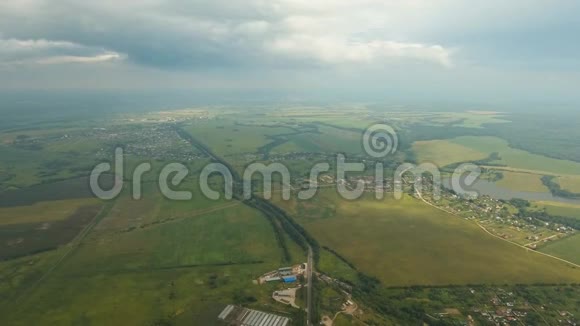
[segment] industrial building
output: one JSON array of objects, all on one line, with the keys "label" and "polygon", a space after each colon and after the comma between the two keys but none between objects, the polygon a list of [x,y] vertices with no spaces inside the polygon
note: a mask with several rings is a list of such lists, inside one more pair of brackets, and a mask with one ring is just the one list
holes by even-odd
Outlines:
[{"label": "industrial building", "polygon": [[279,268],[278,271],[279,275],[283,276],[292,275],[293,273],[293,268],[291,267],[282,267],[284,268]]},{"label": "industrial building", "polygon": [[269,277],[265,277],[264,279],[266,282],[281,281],[282,279],[278,276],[267,276]]},{"label": "industrial building", "polygon": [[233,305],[229,305],[218,315],[218,319],[229,326],[287,326],[290,322],[290,318],[279,316],[274,314],[253,310]]}]

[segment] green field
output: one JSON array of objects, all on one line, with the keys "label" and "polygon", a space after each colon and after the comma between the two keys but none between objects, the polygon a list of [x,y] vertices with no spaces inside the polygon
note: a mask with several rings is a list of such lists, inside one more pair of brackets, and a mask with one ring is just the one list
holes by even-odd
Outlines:
[{"label": "green field", "polygon": [[[194,137],[208,146],[217,154],[225,157],[242,154],[263,154],[267,152],[274,154],[282,154],[296,152],[312,152],[362,154],[361,140],[362,134],[361,132],[337,128],[324,124],[283,119],[280,120],[264,120],[259,122],[251,120],[241,123],[228,119],[219,119],[195,123],[187,126],[186,130]],[[366,122],[365,126],[370,125]]]},{"label": "green field", "polygon": [[13,188],[19,188],[53,180],[59,180],[86,175],[97,162],[95,152],[104,145],[98,141],[85,136],[62,138],[65,131],[61,131],[55,135],[45,135],[48,139],[24,141],[20,143],[5,143],[0,145],[0,163],[3,167],[4,173],[0,183],[0,191]]},{"label": "green field", "polygon": [[[288,286],[277,282],[259,286],[252,281],[260,275],[278,267],[305,262],[305,252],[293,239],[306,234],[276,214],[269,217],[237,200],[209,200],[201,193],[196,175],[212,159],[193,147],[179,128],[186,131],[240,171],[251,162],[284,162],[296,177],[302,177],[317,161],[341,152],[353,157],[362,154],[362,131],[372,123],[385,122],[399,130],[401,151],[384,161],[391,166],[410,157],[407,146],[411,146],[420,161],[429,161],[444,166],[460,162],[484,160],[497,151],[500,159],[486,163],[504,171],[499,186],[516,190],[547,192],[540,175],[554,175],[565,190],[579,189],[580,167],[578,162],[560,160],[512,148],[502,138],[490,137],[490,128],[508,128],[513,117],[499,112],[472,111],[444,112],[414,111],[398,106],[387,112],[377,105],[308,106],[252,107],[226,107],[125,114],[90,122],[66,121],[0,133],[0,320],[2,325],[178,325],[215,325],[218,312],[227,304],[237,304],[294,318],[299,311],[273,302],[272,291]],[[333,189],[327,188],[310,201],[282,201],[277,192],[273,201],[306,230],[318,255],[317,271],[354,285],[352,297],[365,313],[353,317],[338,314],[335,325],[370,324],[415,324],[428,313],[458,309],[464,314],[490,298],[481,294],[476,298],[468,291],[471,286],[491,295],[498,286],[532,292],[550,304],[550,314],[556,307],[576,312],[574,297],[553,301],[565,284],[580,283],[580,269],[490,236],[472,222],[445,213],[407,195],[399,202],[389,197],[379,202],[370,194],[355,202],[340,198]],[[125,147],[125,187],[120,197],[112,201],[97,201],[88,187],[87,173],[95,163],[109,160],[115,146]],[[176,201],[163,198],[158,189],[157,174],[167,162],[183,162],[192,172],[175,190],[191,190],[193,200]],[[322,314],[335,315],[346,296],[337,284],[314,281],[315,308]],[[578,261],[579,235],[549,244],[539,250],[573,261]],[[143,199],[134,201],[130,196],[132,171],[140,162],[151,162],[153,170],[144,175]],[[534,202],[536,210],[546,208],[549,214],[580,218],[580,208],[570,204]],[[223,182],[217,177],[210,179],[211,187],[223,193]],[[110,176],[103,179],[105,188],[113,181]],[[534,290],[530,283],[543,285]],[[577,293],[576,287],[565,293]]]},{"label": "green field", "polygon": [[571,161],[555,159],[521,150],[509,147],[507,142],[499,138],[493,137],[460,137],[450,140],[454,143],[458,144],[489,154],[497,152],[501,159],[498,161],[490,162],[494,164],[502,164],[510,167],[529,170],[545,171],[557,174],[561,174],[580,175],[580,163]]},{"label": "green field", "polygon": [[495,161],[488,162],[489,165],[499,165],[515,169],[530,171],[534,171],[539,174],[543,173],[561,175],[580,175],[580,163],[566,160],[560,160],[540,155],[509,147],[508,142],[496,137],[490,137],[463,136],[450,139],[415,142],[414,149],[419,159],[433,162],[441,166],[455,163],[480,160],[487,157],[493,153],[498,153],[500,159]]},{"label": "green field", "polygon": [[545,208],[549,214],[557,216],[573,217],[574,218],[580,219],[580,205],[576,205],[572,204],[558,202],[542,201],[537,201],[539,202],[534,202],[534,206],[540,209]]},{"label": "green field", "polygon": [[7,225],[33,223],[47,222],[63,220],[67,218],[79,208],[83,206],[96,204],[100,201],[96,199],[87,198],[89,199],[76,199],[44,202],[40,202],[27,206],[20,206],[0,208],[0,226]]},{"label": "green field", "polygon": [[575,235],[555,242],[552,242],[545,246],[540,249],[543,252],[580,264],[580,233]]},{"label": "green field", "polygon": [[316,203],[316,210],[325,205],[336,211],[332,216],[321,218],[309,213],[309,204],[300,202],[277,203],[294,214],[299,222],[323,245],[330,247],[364,272],[377,277],[387,286],[465,284],[474,283],[524,283],[547,282],[579,282],[580,271],[567,265],[496,239],[485,233],[474,224],[432,208],[410,197],[397,201],[390,199],[378,202],[373,199],[352,201],[339,200],[336,194],[329,190]]},{"label": "green field", "polygon": [[580,176],[561,176],[557,178],[558,185],[559,184],[560,185],[562,189],[573,193],[580,193]]},{"label": "green field", "polygon": [[245,153],[256,153],[260,147],[264,146],[273,141],[269,137],[275,135],[293,133],[292,129],[286,127],[253,125],[237,125],[234,120],[226,119],[217,119],[209,121],[196,123],[187,127],[188,132],[211,148],[216,154],[224,156]]},{"label": "green field", "polygon": [[[68,211],[64,217],[58,216],[58,220],[42,221],[37,221],[25,223],[17,223],[7,224],[0,226],[0,260],[14,259],[19,257],[56,249],[60,246],[66,245],[89,226],[101,210],[103,205],[97,201],[87,205],[80,205],[73,210]],[[59,214],[66,213],[60,210]]]},{"label": "green field", "polygon": [[[414,120],[415,123],[424,123],[432,125],[441,125],[454,127],[475,128],[484,128],[484,124],[510,123],[510,121],[505,119],[505,115],[499,112],[479,111],[469,111],[465,112],[435,112],[423,113],[423,115],[417,115],[411,116]],[[403,119],[408,119],[408,115],[402,112],[401,117]]]},{"label": "green field", "polygon": [[[467,111],[447,112],[443,111],[439,112],[434,111],[412,110],[401,110],[401,108],[393,108],[384,113],[384,117],[390,124],[416,124],[448,128],[452,127],[459,128],[463,128],[482,129],[491,124],[506,124],[512,122],[507,118],[505,113],[488,111]],[[377,113],[382,112],[377,109]]]},{"label": "green field", "polygon": [[476,161],[484,159],[488,156],[486,153],[475,150],[463,145],[456,144],[446,140],[431,140],[429,141],[418,141],[413,144],[413,149],[417,156],[419,162],[431,162],[441,167],[460,162]]},{"label": "green field", "polygon": [[353,269],[346,263],[340,260],[337,256],[325,249],[320,252],[320,256],[318,264],[318,269],[322,272],[331,275],[336,278],[354,283],[357,279],[356,271]]},{"label": "green field", "polygon": [[277,153],[289,152],[293,151],[302,152],[346,153],[347,154],[361,154],[363,150],[362,147],[362,133],[353,131],[344,130],[326,126],[318,126],[318,133],[306,134],[301,134],[289,137],[289,143],[279,146],[282,148],[276,148],[273,150]]},{"label": "green field", "polygon": [[[277,234],[267,217],[237,201],[209,200],[202,195],[195,175],[208,162],[207,158],[197,156],[185,163],[193,172],[177,189],[193,191],[193,201],[172,201],[162,198],[157,189],[156,174],[167,161],[181,161],[183,152],[197,154],[193,147],[168,132],[161,134],[159,130],[171,130],[162,124],[150,126],[140,123],[132,125],[107,125],[103,128],[34,130],[24,132],[0,134],[0,173],[0,312],[2,324],[17,325],[47,324],[58,325],[92,324],[97,325],[160,325],[169,322],[179,325],[213,325],[220,310],[227,304],[235,303],[292,316],[297,312],[285,307],[272,307],[271,294],[279,284],[260,286],[254,284],[252,280],[265,272],[287,264],[303,262],[306,255],[285,233]],[[113,202],[107,202],[101,211],[102,202],[92,198],[86,176],[93,163],[107,158],[97,158],[96,151],[108,155],[109,146],[116,143],[138,152],[125,155],[125,192]],[[222,148],[254,152],[273,141],[271,136],[295,131],[284,127],[227,125],[223,130],[214,124]],[[151,161],[154,170],[144,175],[143,199],[137,202],[129,197],[131,170],[144,160]],[[224,191],[217,178],[211,178],[212,188]],[[104,188],[110,186],[111,178],[104,177]],[[167,159],[150,157],[159,153],[165,154]],[[227,145],[235,139],[232,147]]]},{"label": "green field", "polygon": [[[0,207],[10,207],[31,205],[39,202],[56,201],[74,199],[80,199],[95,198],[90,189],[88,176],[80,178],[76,178],[50,183],[41,184],[19,189],[2,192],[0,192]],[[107,189],[112,186],[113,178],[109,175],[103,175],[101,179],[103,188]]]},{"label": "green field", "polygon": [[[144,325],[166,318],[178,320],[183,317],[182,325],[191,324],[192,317],[214,323],[216,312],[225,304],[245,301],[257,305],[269,302],[267,293],[271,289],[254,285],[252,279],[287,262],[281,261],[281,250],[278,246],[270,224],[265,217],[253,210],[242,205],[220,209],[201,214],[192,213],[175,220],[163,221],[162,217],[172,215],[162,204],[160,209],[153,212],[152,220],[162,221],[152,225],[119,231],[119,228],[99,226],[83,240],[82,244],[61,262],[53,272],[39,284],[31,289],[25,284],[14,287],[15,281],[26,276],[36,265],[18,266],[18,273],[9,273],[7,278],[2,281],[3,287],[11,287],[9,291],[3,291],[0,307],[5,321],[12,325],[30,325],[37,319],[49,324],[72,324],[79,323]],[[111,212],[116,218],[135,219],[135,207],[121,200]],[[0,264],[0,273],[16,268],[17,261]],[[300,251],[293,250],[295,262],[301,262],[305,259]],[[55,263],[55,259],[45,262],[45,267]],[[20,298],[17,305],[12,303],[13,298]],[[35,261],[34,256],[20,261]],[[107,224],[108,216],[101,222]]]},{"label": "green field", "polygon": [[503,177],[496,183],[501,187],[517,191],[534,192],[540,192],[544,193],[549,192],[549,189],[542,183],[541,179],[541,175],[534,174],[528,173],[522,173],[507,171],[502,172]]}]

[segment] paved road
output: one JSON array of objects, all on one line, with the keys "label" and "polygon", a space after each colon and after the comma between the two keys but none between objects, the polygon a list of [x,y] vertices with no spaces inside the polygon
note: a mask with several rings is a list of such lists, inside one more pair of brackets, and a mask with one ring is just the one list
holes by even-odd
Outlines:
[{"label": "paved road", "polygon": [[313,286],[312,282],[313,276],[313,253],[312,249],[309,244],[308,248],[307,269],[306,274],[307,272],[307,293],[306,304],[307,308],[306,315],[306,322],[307,326],[313,325],[311,322],[312,318],[311,314],[313,302],[312,297],[312,290]]}]

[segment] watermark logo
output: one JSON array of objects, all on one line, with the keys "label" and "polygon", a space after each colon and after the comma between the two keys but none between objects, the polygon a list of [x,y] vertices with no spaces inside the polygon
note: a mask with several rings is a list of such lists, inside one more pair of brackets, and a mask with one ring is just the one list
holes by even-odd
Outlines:
[{"label": "watermark logo", "polygon": [[[254,177],[259,175],[262,182],[261,196],[267,199],[271,198],[275,185],[280,192],[283,200],[291,199],[293,191],[297,192],[297,199],[306,200],[313,198],[321,186],[334,187],[342,198],[349,200],[359,199],[367,192],[373,192],[376,199],[383,199],[386,192],[392,192],[395,199],[403,198],[405,190],[424,200],[426,184],[433,200],[440,200],[443,176],[438,166],[431,163],[412,164],[404,163],[398,166],[391,177],[385,177],[384,161],[398,150],[399,138],[395,129],[383,123],[370,126],[362,134],[362,152],[366,153],[368,159],[360,161],[348,160],[345,154],[338,153],[332,162],[320,162],[311,167],[308,179],[300,178],[292,178],[290,171],[284,164],[278,162],[266,164],[259,162],[252,163],[247,166],[240,177],[221,162],[208,163],[197,177],[201,192],[208,199],[217,200],[223,197],[229,200],[235,196],[239,199],[247,200],[254,196],[253,187],[258,179]],[[114,158],[114,167],[109,163],[99,163],[92,171],[90,177],[90,187],[95,196],[102,199],[113,199],[121,193],[126,175],[123,150],[117,147]],[[168,163],[160,170],[157,181],[160,192],[168,199],[182,201],[193,199],[193,192],[186,190],[176,190],[190,173],[187,167],[180,163]],[[471,198],[479,196],[475,191],[467,190],[481,174],[481,169],[475,164],[460,164],[450,176],[450,187],[457,193]],[[136,200],[141,199],[143,174],[151,172],[152,164],[145,162],[136,166],[132,173],[132,197]],[[115,175],[114,184],[110,189],[103,189],[99,183],[100,176],[106,173]],[[210,177],[220,174],[225,185],[220,191],[212,189],[210,185]],[[369,175],[366,164],[370,161],[374,166],[374,171]],[[279,176],[279,182],[273,182],[273,175]],[[331,166],[335,168],[334,175],[330,176]]]},{"label": "watermark logo", "polygon": [[398,147],[398,137],[396,131],[391,126],[384,124],[374,124],[365,130],[362,141],[364,150],[366,154],[374,158],[384,158],[387,156],[396,152]]}]

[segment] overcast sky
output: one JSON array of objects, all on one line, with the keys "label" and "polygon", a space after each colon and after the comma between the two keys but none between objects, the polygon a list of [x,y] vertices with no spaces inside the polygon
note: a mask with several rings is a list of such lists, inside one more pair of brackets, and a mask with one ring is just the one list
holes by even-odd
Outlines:
[{"label": "overcast sky", "polygon": [[142,89],[147,88],[328,90],[393,94],[402,93],[426,97],[454,97],[483,99],[524,99],[579,101],[580,75],[580,1],[574,0],[296,0],[122,0],[0,0],[0,89],[71,88]]}]

